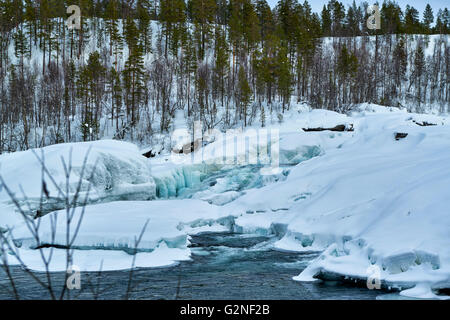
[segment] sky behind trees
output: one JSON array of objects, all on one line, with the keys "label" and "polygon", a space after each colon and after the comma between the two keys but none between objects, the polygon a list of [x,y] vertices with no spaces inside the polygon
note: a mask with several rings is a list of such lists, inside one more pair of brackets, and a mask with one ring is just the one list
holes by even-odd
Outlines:
[{"label": "sky behind trees", "polygon": [[[448,6],[449,2],[448,0],[437,0],[419,1],[415,1],[412,3],[408,0],[397,0],[396,2],[401,6],[404,11],[407,4],[414,6],[418,11],[422,14],[424,10],[427,3],[429,3],[433,9],[435,14],[436,14],[439,9]],[[324,4],[328,3],[328,0],[308,0],[314,12],[320,12],[322,9]],[[272,8],[275,7],[279,0],[267,0],[269,4]],[[339,0],[343,3],[348,7],[348,5],[352,4],[353,0]],[[374,4],[377,0],[365,0],[370,4]],[[364,1],[356,0],[357,4]],[[378,1],[381,3],[384,1],[380,0]],[[304,0],[300,0],[301,4]]]}]

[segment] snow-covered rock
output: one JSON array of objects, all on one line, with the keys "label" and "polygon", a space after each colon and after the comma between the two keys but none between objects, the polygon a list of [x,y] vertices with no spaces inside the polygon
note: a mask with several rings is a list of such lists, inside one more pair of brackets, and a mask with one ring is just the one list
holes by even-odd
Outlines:
[{"label": "snow-covered rock", "polygon": [[[16,198],[22,203],[24,210],[28,209],[24,202],[27,197],[34,211],[38,209],[43,190],[42,177],[42,167],[38,158],[43,159],[51,175],[44,174],[44,179],[49,197],[44,196],[44,211],[50,211],[64,208],[64,204],[61,200],[61,192],[72,197],[76,192],[80,182],[80,198],[79,202],[83,202],[90,186],[88,203],[100,201],[125,200],[148,200],[156,198],[156,187],[146,158],[141,155],[137,147],[130,143],[108,140],[92,142],[61,144],[34,150],[0,155],[0,173],[9,189],[14,193]],[[3,187],[0,191],[0,204],[10,203],[10,197]],[[66,175],[63,160],[67,169],[71,165],[72,169],[68,185],[66,185]],[[1,217],[11,210],[7,210],[0,215],[0,225],[5,225],[9,218]],[[86,158],[85,172],[81,171]],[[26,197],[21,192],[22,187]]]}]

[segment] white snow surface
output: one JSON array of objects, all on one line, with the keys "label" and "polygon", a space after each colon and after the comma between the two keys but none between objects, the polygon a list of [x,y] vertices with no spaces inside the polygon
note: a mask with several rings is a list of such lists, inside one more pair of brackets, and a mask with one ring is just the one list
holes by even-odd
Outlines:
[{"label": "white snow surface", "polygon": [[[22,201],[26,198],[21,191],[21,186],[30,203],[38,203],[41,196],[42,184],[42,171],[40,162],[37,158],[43,159],[54,181],[45,173],[44,178],[49,194],[48,209],[52,209],[52,202],[57,210],[63,204],[56,199],[61,197],[58,187],[64,194],[68,193],[69,197],[73,197],[81,180],[80,201],[84,201],[87,195],[89,182],[91,183],[88,202],[128,199],[144,200],[156,198],[156,188],[154,180],[150,173],[147,159],[142,155],[134,144],[110,140],[92,142],[59,144],[46,147],[41,149],[0,155],[0,173],[6,184],[18,200]],[[3,187],[0,191],[0,205],[10,202],[10,197]],[[71,165],[72,169],[67,192],[65,169]],[[11,217],[0,219],[0,226],[11,219]],[[85,172],[81,171],[86,158]]]},{"label": "white snow surface", "polygon": [[[401,288],[403,295],[419,298],[435,298],[433,290],[450,287],[450,131],[447,118],[443,116],[411,114],[399,109],[363,104],[349,116],[323,110],[298,110],[294,108],[281,124],[272,125],[269,129],[280,129],[280,158],[294,159],[288,177],[237,193],[228,191],[221,187],[222,193],[215,193],[213,187],[192,199],[145,201],[120,201],[87,206],[77,242],[82,268],[91,269],[105,253],[112,261],[105,266],[114,267],[119,255],[129,256],[123,250],[129,248],[147,220],[149,224],[140,246],[141,266],[171,264],[189,257],[189,235],[200,232],[230,230],[253,233],[275,234],[281,239],[274,245],[281,250],[304,251],[322,251],[321,255],[294,279],[301,281],[312,281],[321,276],[366,279],[368,267],[377,265],[381,271],[381,281],[384,286]],[[153,175],[159,188],[167,188],[167,198],[178,195],[176,191],[200,182],[200,172],[207,175],[209,170],[201,169],[190,163],[191,155],[180,155],[181,161],[174,164],[167,155],[141,162],[137,149],[128,143],[99,142],[104,153],[118,155],[110,162],[125,161],[137,173],[129,176],[142,178],[137,185],[153,183]],[[36,166],[29,165],[32,154],[19,153],[0,156],[2,174],[13,183],[40,180],[40,173]],[[15,235],[25,241],[21,251],[30,254],[30,264],[39,270],[38,262],[32,257],[32,242],[23,226],[16,224]],[[333,127],[339,124],[354,125],[354,132],[303,132],[302,127]],[[201,150],[210,161],[222,146],[223,140],[218,139]],[[64,244],[64,218],[60,218],[56,240],[60,244]],[[53,146],[54,162],[70,147],[64,146]],[[86,262],[93,251],[101,253],[92,264]],[[405,139],[395,140],[395,133],[409,133]],[[86,149],[84,144],[73,144],[74,148]],[[49,217],[43,217],[43,225],[49,222]],[[148,163],[152,169],[143,174]],[[124,263],[118,263],[118,269],[124,268]],[[419,126],[425,122],[435,126]],[[28,188],[30,194],[38,187]],[[230,215],[236,220],[232,224]]]}]

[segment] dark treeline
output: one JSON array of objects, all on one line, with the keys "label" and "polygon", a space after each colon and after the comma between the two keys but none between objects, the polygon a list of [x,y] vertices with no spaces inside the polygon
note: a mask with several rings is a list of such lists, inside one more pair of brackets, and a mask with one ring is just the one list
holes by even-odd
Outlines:
[{"label": "dark treeline", "polygon": [[[380,4],[381,28],[373,31],[367,28],[369,2],[347,6],[332,0],[319,13],[313,13],[307,1],[283,0],[272,10],[265,0],[63,0],[0,0],[0,153],[72,141],[87,141],[104,137],[148,143],[172,130],[176,110],[184,110],[189,123],[200,119],[206,128],[225,128],[258,124],[264,126],[267,118],[275,114],[277,119],[296,102],[307,102],[313,107],[345,112],[358,103],[367,102],[403,107],[420,113],[430,108],[447,113],[450,100],[450,49],[447,36],[450,30],[450,15],[448,9],[435,11],[428,5],[422,14],[410,5],[404,11],[392,0]],[[81,29],[67,29],[67,7],[75,4],[81,8]]]}]

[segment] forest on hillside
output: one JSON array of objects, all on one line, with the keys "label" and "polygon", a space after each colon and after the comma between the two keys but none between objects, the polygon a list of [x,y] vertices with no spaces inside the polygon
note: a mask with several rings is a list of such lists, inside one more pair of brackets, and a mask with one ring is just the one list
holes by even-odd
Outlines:
[{"label": "forest on hillside", "polygon": [[[312,107],[344,112],[350,111],[355,104],[368,102],[404,108],[416,112],[448,112],[450,107],[450,46],[448,40],[450,29],[450,15],[447,8],[437,10],[428,5],[422,14],[410,5],[403,11],[395,1],[380,2],[381,28],[377,30],[368,29],[367,22],[370,17],[368,2],[347,6],[335,0],[330,0],[321,12],[313,12],[307,1],[283,0],[273,9],[263,0],[0,0],[0,153],[10,152],[65,142],[88,141],[104,138],[123,139],[146,145],[172,132],[176,110],[182,110],[190,126],[195,121],[202,121],[203,127],[225,129],[255,125],[264,127],[269,119],[283,120],[283,113],[295,103],[306,103]],[[80,29],[67,28],[68,17],[67,8],[75,4],[81,8]]]}]

